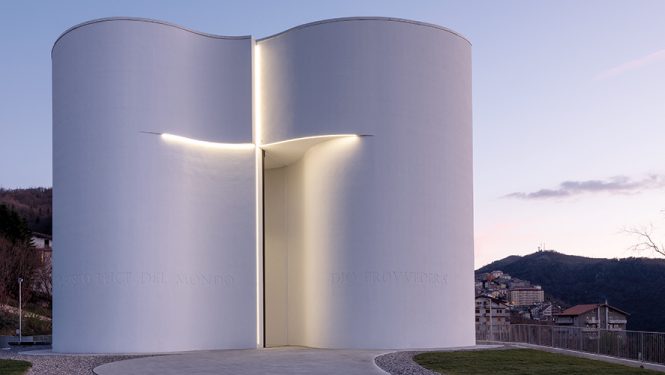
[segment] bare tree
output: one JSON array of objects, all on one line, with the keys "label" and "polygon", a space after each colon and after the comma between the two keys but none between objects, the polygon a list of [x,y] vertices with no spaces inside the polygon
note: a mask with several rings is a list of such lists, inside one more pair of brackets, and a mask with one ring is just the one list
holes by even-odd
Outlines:
[{"label": "bare tree", "polygon": [[630,249],[637,252],[652,251],[665,257],[665,246],[662,242],[660,243],[656,242],[653,235],[654,229],[653,225],[649,225],[648,227],[634,228],[626,229],[625,231],[630,234],[638,238],[639,242],[633,245]]},{"label": "bare tree", "polygon": [[[9,298],[16,301],[18,298],[18,286],[17,279],[20,277],[24,279],[26,286],[32,286],[35,282],[35,274],[39,266],[40,261],[34,248],[24,241],[22,242],[13,242],[8,240],[4,237],[0,235],[0,303],[7,303]],[[28,302],[33,292],[32,288],[25,287],[22,291],[24,302]]]},{"label": "bare tree", "polygon": [[50,301],[52,298],[52,262],[50,258],[47,258],[42,261],[40,265],[36,270],[34,275],[35,277],[35,289],[44,294]]}]

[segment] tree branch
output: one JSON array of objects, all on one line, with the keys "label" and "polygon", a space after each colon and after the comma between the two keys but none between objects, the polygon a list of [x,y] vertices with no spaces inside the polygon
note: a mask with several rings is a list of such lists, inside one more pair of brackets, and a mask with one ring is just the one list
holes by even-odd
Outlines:
[{"label": "tree branch", "polygon": [[653,226],[646,228],[633,228],[625,229],[625,232],[634,236],[638,238],[640,241],[629,248],[635,251],[641,252],[646,251],[652,251],[665,257],[665,247],[662,243],[658,244],[654,239],[652,234],[653,230]]}]

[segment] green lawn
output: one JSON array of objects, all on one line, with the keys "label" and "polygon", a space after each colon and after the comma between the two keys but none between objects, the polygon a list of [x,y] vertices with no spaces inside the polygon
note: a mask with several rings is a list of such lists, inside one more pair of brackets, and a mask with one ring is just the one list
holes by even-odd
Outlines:
[{"label": "green lawn", "polygon": [[513,375],[528,375],[532,374],[545,375],[592,374],[612,375],[649,374],[663,374],[655,371],[613,364],[597,360],[593,360],[529,349],[509,349],[507,350],[488,350],[445,352],[434,352],[418,354],[414,359],[420,365],[431,370],[448,375],[487,374],[498,375],[508,374]]},{"label": "green lawn", "polygon": [[26,361],[0,359],[0,374],[5,375],[22,375],[26,373],[31,366],[31,363]]}]

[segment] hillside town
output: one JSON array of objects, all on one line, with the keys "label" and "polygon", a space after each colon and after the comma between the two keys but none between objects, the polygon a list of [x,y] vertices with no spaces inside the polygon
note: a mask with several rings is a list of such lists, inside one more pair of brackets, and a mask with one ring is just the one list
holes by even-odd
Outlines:
[{"label": "hillside town", "polygon": [[564,309],[559,304],[545,299],[545,292],[541,286],[533,284],[527,280],[521,280],[499,270],[477,274],[475,282],[475,315],[476,329],[480,332],[513,324],[535,324],[579,327],[585,329],[625,330],[629,314],[606,303],[591,303],[577,305]]}]

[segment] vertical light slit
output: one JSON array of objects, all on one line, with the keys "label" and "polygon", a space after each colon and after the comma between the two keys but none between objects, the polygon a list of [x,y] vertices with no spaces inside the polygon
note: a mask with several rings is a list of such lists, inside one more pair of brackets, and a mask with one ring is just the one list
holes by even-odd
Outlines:
[{"label": "vertical light slit", "polygon": [[255,42],[254,46],[253,77],[254,108],[254,127],[253,132],[255,148],[255,170],[256,174],[255,179],[256,184],[255,188],[256,194],[255,202],[256,212],[256,239],[256,314],[256,333],[257,347],[263,347],[263,243],[263,191],[262,174],[263,164],[262,149],[258,146],[262,143],[261,136],[261,93],[260,89],[261,73],[260,47]]}]

